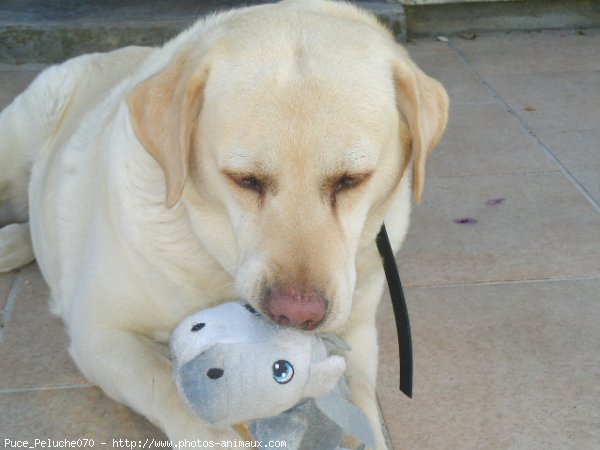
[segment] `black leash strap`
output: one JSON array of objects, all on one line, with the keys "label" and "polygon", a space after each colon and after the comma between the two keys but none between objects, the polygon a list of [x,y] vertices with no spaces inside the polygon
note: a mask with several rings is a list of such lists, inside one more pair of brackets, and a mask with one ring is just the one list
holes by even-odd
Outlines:
[{"label": "black leash strap", "polygon": [[383,260],[383,266],[387,281],[394,313],[397,331],[399,349],[400,369],[400,391],[412,399],[413,371],[413,363],[412,342],[408,312],[406,302],[393,251],[386,231],[385,224],[383,224],[377,236],[376,241],[378,250]]}]

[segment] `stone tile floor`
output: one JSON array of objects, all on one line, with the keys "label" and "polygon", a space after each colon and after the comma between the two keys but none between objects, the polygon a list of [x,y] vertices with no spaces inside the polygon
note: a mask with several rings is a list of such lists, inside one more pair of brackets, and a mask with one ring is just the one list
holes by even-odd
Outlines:
[{"label": "stone tile floor", "polygon": [[[456,449],[600,449],[600,30],[583,32],[561,31],[481,35],[472,40],[451,37],[449,43],[423,38],[407,45],[418,64],[445,84],[453,101],[447,134],[431,158],[423,203],[415,208],[408,239],[397,257],[411,313],[416,366],[414,397],[411,401],[398,392],[397,346],[391,308],[386,296],[380,308],[380,341],[379,398],[389,434],[395,450]],[[0,437],[16,439],[87,437],[114,447],[112,438],[162,438],[162,434],[141,417],[109,399],[80,375],[66,353],[67,338],[60,322],[47,314],[47,290],[34,263],[16,272],[0,276]],[[0,66],[0,107],[6,104],[40,71],[40,65]]]}]

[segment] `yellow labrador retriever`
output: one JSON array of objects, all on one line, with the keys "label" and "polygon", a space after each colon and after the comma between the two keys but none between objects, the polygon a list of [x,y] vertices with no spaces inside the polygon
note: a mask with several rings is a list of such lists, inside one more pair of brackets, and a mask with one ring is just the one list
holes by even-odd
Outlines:
[{"label": "yellow labrador retriever", "polygon": [[188,410],[175,390],[169,360],[154,349],[152,341],[166,342],[175,325],[189,313],[240,296],[278,323],[318,332],[338,332],[350,345],[347,374],[354,402],[367,413],[377,434],[378,448],[385,448],[374,395],[377,363],[375,312],[385,282],[374,239],[384,219],[397,250],[409,225],[410,191],[418,202],[423,190],[426,156],[443,134],[447,118],[448,99],[444,87],[418,69],[388,31],[370,15],[347,4],[316,0],[290,0],[279,3],[234,10],[202,20],[159,49],[130,47],[105,54],[86,55],[46,70],[0,116],[0,250],[0,270],[9,271],[35,258],[51,290],[54,311],[64,319],[71,339],[70,353],[82,372],[114,399],[143,414],[175,440],[235,438],[234,431],[211,429]]}]

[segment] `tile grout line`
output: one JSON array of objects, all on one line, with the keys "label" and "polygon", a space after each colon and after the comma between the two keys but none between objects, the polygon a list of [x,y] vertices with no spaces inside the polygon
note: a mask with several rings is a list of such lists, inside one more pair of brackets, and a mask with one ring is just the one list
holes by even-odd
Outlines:
[{"label": "tile grout line", "polygon": [[448,46],[465,66],[469,69],[484,86],[504,108],[510,114],[516,119],[519,124],[536,142],[549,159],[553,161],[560,169],[565,176],[593,207],[599,215],[600,213],[600,202],[597,201],[565,166],[554,153],[537,135],[533,130],[531,130],[526,122],[500,95],[491,85],[466,59],[462,53],[458,50],[449,41]]},{"label": "tile grout line", "polygon": [[539,175],[562,174],[561,170],[557,169],[557,170],[530,171],[520,172],[491,173],[466,174],[460,175],[443,175],[441,176],[431,175],[431,179],[439,179],[462,178],[491,177],[506,177],[510,176],[533,175]]},{"label": "tile grout line", "polygon": [[56,390],[64,390],[75,389],[92,388],[96,386],[89,384],[65,384],[67,385],[45,386],[37,386],[17,388],[0,388],[0,395],[5,394],[36,392]]},{"label": "tile grout line", "polygon": [[600,280],[600,276],[594,275],[582,275],[580,276],[567,276],[563,277],[541,278],[532,279],[512,280],[486,281],[473,282],[455,283],[428,284],[418,285],[405,284],[406,289],[434,289],[460,287],[476,286],[509,285],[530,284],[550,282],[586,281]]},{"label": "tile grout line", "polygon": [[382,430],[385,440],[387,450],[395,450],[389,432],[388,428],[387,423],[384,417],[383,412],[379,398],[380,397],[376,394],[377,405],[380,422],[382,426]]},{"label": "tile grout line", "polygon": [[15,303],[17,294],[18,286],[23,272],[17,271],[12,280],[7,297],[7,300],[3,312],[3,325],[0,329],[0,346],[3,339],[4,332],[11,318]]}]

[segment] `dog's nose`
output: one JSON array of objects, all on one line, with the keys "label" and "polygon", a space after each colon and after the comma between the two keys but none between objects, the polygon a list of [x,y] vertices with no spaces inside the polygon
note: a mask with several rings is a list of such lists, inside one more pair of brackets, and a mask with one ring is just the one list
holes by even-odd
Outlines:
[{"label": "dog's nose", "polygon": [[290,326],[307,331],[311,331],[315,329],[320,325],[324,318],[328,307],[328,301],[324,296],[315,290],[305,289],[301,287],[289,287],[277,287],[272,289],[268,298],[267,297],[265,312],[272,320],[279,324]]}]

